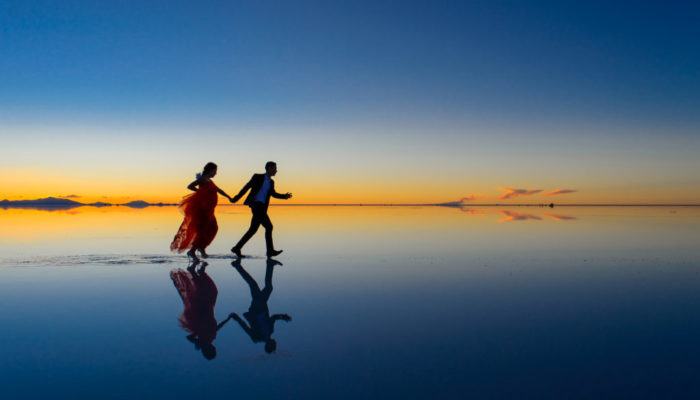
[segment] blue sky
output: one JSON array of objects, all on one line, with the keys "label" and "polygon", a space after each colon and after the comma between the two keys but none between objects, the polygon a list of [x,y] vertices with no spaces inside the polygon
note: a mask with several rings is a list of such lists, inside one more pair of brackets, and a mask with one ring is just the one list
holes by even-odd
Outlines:
[{"label": "blue sky", "polygon": [[225,119],[234,114],[247,118],[301,118],[319,113],[327,118],[400,118],[403,113],[437,113],[458,118],[464,114],[489,118],[588,118],[684,120],[696,123],[700,106],[699,7],[691,2],[434,2],[288,2],[227,2],[22,1],[4,3],[0,21],[2,27],[1,106],[17,112],[50,111],[143,116],[182,112]]},{"label": "blue sky", "polygon": [[[634,139],[642,154],[659,154],[657,164],[672,163],[675,155],[682,161],[663,172],[667,176],[683,174],[682,187],[697,185],[699,176],[688,172],[688,149],[697,149],[700,120],[700,6],[693,2],[392,1],[352,2],[308,1],[5,1],[0,9],[0,131],[15,148],[28,145],[41,149],[44,135],[61,135],[71,142],[87,134],[109,141],[117,132],[123,136],[163,138],[196,134],[211,141],[258,146],[245,132],[271,132],[296,136],[364,137],[390,152],[389,158],[401,164],[401,153],[414,156],[427,146],[431,152],[425,163],[450,168],[440,154],[455,154],[448,144],[461,139],[460,145],[486,143],[486,153],[497,159],[496,143],[551,143],[553,153],[560,153],[585,136],[594,161],[613,149],[629,153],[626,143]],[[333,153],[332,140],[319,142],[320,152]],[[14,158],[11,165],[29,167],[35,164]],[[429,146],[434,140],[447,144],[442,149]],[[169,150],[176,156],[186,153],[185,148]],[[85,144],[87,150],[100,153],[98,148]],[[643,163],[630,156],[629,163]],[[518,149],[505,150],[517,156]]]}]

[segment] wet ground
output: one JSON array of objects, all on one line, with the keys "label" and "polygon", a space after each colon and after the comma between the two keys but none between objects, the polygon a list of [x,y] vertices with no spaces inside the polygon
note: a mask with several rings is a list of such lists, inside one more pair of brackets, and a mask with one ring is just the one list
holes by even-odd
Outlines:
[{"label": "wet ground", "polygon": [[[193,268],[185,256],[167,253],[168,245],[181,220],[175,207],[135,210],[115,208],[64,211],[0,210],[0,358],[0,397],[5,398],[193,398],[232,398],[236,397],[309,398],[693,398],[699,396],[700,340],[700,209],[691,207],[603,208],[562,207],[553,209],[535,207],[462,209],[430,207],[271,207],[277,245],[286,251],[274,263],[265,259],[262,231],[243,250],[249,256],[234,264],[226,251],[245,229],[249,216],[244,207],[218,207],[220,233],[210,248],[211,258]],[[277,344],[273,353],[265,350],[270,338]]]}]

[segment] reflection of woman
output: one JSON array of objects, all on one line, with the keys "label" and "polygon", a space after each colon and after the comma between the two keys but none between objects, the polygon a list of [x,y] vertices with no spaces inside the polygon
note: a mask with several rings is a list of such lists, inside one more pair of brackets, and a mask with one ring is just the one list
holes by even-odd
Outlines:
[{"label": "reflection of woman", "polygon": [[218,293],[215,283],[205,272],[206,262],[199,271],[195,273],[194,266],[185,271],[181,269],[171,270],[170,276],[184,303],[184,309],[178,319],[181,327],[191,334],[186,337],[195,345],[195,349],[200,350],[205,358],[212,359],[216,356],[216,349],[213,344],[218,330],[232,317],[230,316],[218,324],[214,315],[214,309]]},{"label": "reflection of woman", "polygon": [[238,314],[232,313],[228,316],[235,319],[241,327],[250,337],[254,343],[265,342],[265,352],[270,353],[275,352],[277,345],[276,341],[271,336],[274,331],[274,325],[277,320],[291,321],[291,317],[287,314],[278,314],[270,315],[267,303],[273,289],[272,284],[272,274],[274,266],[281,263],[272,259],[268,259],[265,277],[265,287],[261,290],[256,282],[243,268],[238,258],[232,262],[232,266],[238,271],[241,276],[248,284],[250,288],[252,300],[248,311],[243,314],[248,323],[242,319]]},{"label": "reflection of woman", "polygon": [[207,257],[205,249],[212,241],[216,235],[218,227],[214,212],[217,202],[219,193],[231,200],[230,196],[216,186],[211,179],[217,174],[217,165],[210,162],[205,165],[202,173],[197,175],[197,179],[188,185],[188,189],[196,192],[184,197],[180,208],[184,215],[184,219],[170,246],[171,251],[181,252],[188,249],[187,255],[197,260],[195,250],[199,250],[202,256]]}]

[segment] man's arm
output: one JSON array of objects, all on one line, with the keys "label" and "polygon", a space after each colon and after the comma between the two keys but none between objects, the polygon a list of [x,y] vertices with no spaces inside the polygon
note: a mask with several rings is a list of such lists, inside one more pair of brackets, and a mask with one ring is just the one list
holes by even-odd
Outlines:
[{"label": "man's arm", "polygon": [[255,175],[253,175],[246,185],[241,189],[241,191],[230,200],[233,203],[237,202],[240,198],[244,196],[247,191],[251,189],[253,181]]},{"label": "man's arm", "polygon": [[283,321],[287,322],[291,321],[292,318],[287,314],[275,314],[270,317],[270,323],[274,330],[274,325],[277,320],[285,320]]},{"label": "man's arm", "polygon": [[245,322],[239,315],[235,313],[233,313],[229,314],[229,318],[230,317],[237,321],[243,330],[252,338],[251,331],[251,330]]},{"label": "man's arm", "polygon": [[287,322],[291,321],[293,319],[287,314],[275,314],[271,316],[271,320],[274,321],[281,319]]},{"label": "man's arm", "polygon": [[281,194],[277,192],[276,191],[274,188],[274,184],[271,189],[270,195],[275,198],[282,199],[288,199],[292,197],[292,194],[288,192],[284,194]]}]

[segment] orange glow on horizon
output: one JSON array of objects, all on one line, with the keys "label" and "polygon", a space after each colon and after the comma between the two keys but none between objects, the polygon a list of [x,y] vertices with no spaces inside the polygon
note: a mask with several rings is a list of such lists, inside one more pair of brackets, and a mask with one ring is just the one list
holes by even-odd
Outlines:
[{"label": "orange glow on horizon", "polygon": [[[642,186],[635,188],[611,186],[596,188],[595,183],[579,184],[576,193],[569,189],[558,189],[543,194],[567,192],[566,196],[545,197],[539,190],[501,188],[507,192],[499,196],[491,182],[485,179],[466,179],[461,182],[449,177],[399,176],[389,179],[365,179],[361,176],[351,176],[340,178],[317,176],[310,178],[303,178],[296,175],[283,175],[275,178],[277,192],[292,192],[294,197],[288,201],[272,199],[272,204],[429,204],[465,201],[487,204],[543,204],[553,202],[557,204],[700,204],[700,188],[674,187],[663,190],[650,190]],[[63,174],[50,170],[32,169],[0,169],[0,200],[27,200],[51,197],[67,198],[86,204],[100,202],[122,204],[137,200],[153,203],[177,204],[189,192],[186,187],[191,178],[177,175],[157,176],[142,175],[129,179],[122,176],[89,173]],[[215,183],[230,195],[235,195],[247,181],[247,176],[240,175],[235,177],[220,175],[214,179]],[[546,183],[532,187],[557,187]],[[220,197],[219,204],[228,204],[227,199]],[[478,195],[466,193],[483,193]]]}]

